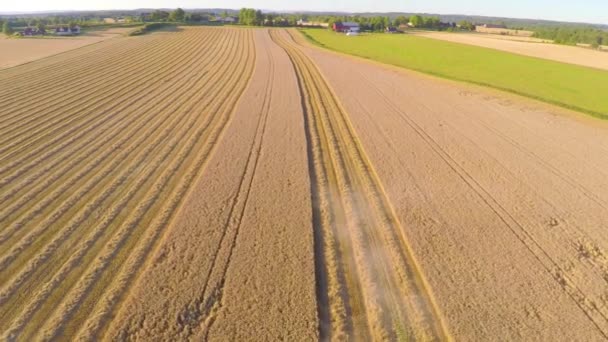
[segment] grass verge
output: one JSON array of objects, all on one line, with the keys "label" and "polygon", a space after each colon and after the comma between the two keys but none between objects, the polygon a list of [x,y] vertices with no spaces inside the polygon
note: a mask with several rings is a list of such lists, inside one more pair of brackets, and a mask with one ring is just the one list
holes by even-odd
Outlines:
[{"label": "grass verge", "polygon": [[608,71],[509,53],[492,49],[461,44],[408,35],[368,34],[354,37],[335,33],[328,30],[310,29],[301,29],[300,32],[313,44],[329,49],[450,79],[491,87],[525,96],[585,113],[601,119],[608,120]]}]

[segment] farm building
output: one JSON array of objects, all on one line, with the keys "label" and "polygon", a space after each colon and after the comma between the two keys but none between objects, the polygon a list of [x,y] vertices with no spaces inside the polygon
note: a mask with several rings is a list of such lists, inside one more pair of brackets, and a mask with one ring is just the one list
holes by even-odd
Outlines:
[{"label": "farm building", "polygon": [[28,36],[45,35],[46,33],[46,31],[42,28],[40,29],[31,27],[27,27],[21,32],[20,32],[22,36]]},{"label": "farm building", "polygon": [[360,28],[359,24],[355,22],[337,22],[333,24],[333,30],[336,32],[345,32],[343,33],[352,32],[359,32]]},{"label": "farm building", "polygon": [[67,26],[60,26],[55,28],[55,35],[62,36],[71,36],[80,34],[81,32],[80,26],[77,25],[71,28]]},{"label": "farm building", "polygon": [[233,17],[229,16],[225,17],[226,18],[219,16],[215,17],[215,19],[216,22],[221,22],[227,24],[233,24],[237,22],[237,19]]},{"label": "farm building", "polygon": [[297,27],[298,26],[307,27],[320,27],[327,28],[329,27],[329,23],[317,22],[306,21],[302,19],[301,19],[296,22]]},{"label": "farm building", "polygon": [[398,33],[398,32],[397,28],[393,27],[387,27],[385,30],[385,32],[391,34]]}]

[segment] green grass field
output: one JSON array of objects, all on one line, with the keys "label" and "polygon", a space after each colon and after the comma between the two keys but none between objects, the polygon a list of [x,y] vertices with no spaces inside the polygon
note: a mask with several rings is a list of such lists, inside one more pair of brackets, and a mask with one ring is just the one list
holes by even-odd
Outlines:
[{"label": "green grass field", "polygon": [[484,48],[407,35],[369,34],[351,37],[320,29],[305,29],[300,31],[313,43],[329,49],[443,77],[493,87],[587,113],[603,119],[608,119],[608,71],[601,70],[520,55]]}]

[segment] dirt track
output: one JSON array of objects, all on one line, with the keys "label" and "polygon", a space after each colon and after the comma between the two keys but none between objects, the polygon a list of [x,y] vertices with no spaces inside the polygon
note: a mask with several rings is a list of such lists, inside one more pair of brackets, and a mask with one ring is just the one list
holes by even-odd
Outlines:
[{"label": "dirt track", "polygon": [[500,36],[493,37],[492,35],[458,33],[422,32],[415,35],[429,38],[490,48],[518,54],[585,66],[601,69],[608,70],[608,53],[585,48],[547,43],[517,41],[525,38],[519,38],[510,39]]},{"label": "dirt track", "polygon": [[309,47],[295,31],[191,28],[179,32],[118,39],[0,72],[0,256],[0,330],[4,338],[31,339],[250,340],[378,339],[455,340],[600,340],[608,337],[608,237],[603,233],[608,223],[608,125],[514,96],[428,77]]}]

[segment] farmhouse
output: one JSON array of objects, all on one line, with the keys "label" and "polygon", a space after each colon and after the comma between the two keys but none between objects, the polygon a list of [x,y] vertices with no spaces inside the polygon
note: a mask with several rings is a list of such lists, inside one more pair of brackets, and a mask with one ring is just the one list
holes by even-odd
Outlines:
[{"label": "farmhouse", "polygon": [[80,34],[81,32],[80,26],[77,25],[71,28],[67,26],[59,26],[55,28],[55,35],[62,36],[71,36]]},{"label": "farmhouse", "polygon": [[337,22],[333,24],[333,30],[336,32],[359,32],[360,28],[359,24],[355,22]]},{"label": "farmhouse", "polygon": [[385,30],[386,33],[391,34],[398,33],[398,32],[397,28],[390,26],[392,27],[387,27]]},{"label": "farmhouse", "polygon": [[41,28],[41,29],[30,27],[26,27],[21,33],[22,36],[31,36],[42,35],[46,34],[46,33],[45,29]]}]

